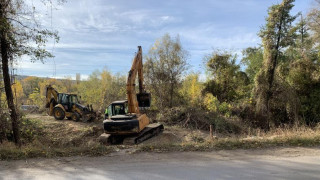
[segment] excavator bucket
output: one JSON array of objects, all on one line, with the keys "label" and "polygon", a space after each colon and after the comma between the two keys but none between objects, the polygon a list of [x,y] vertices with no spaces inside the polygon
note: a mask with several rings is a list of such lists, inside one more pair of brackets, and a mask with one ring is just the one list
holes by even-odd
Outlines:
[{"label": "excavator bucket", "polygon": [[150,107],[151,103],[151,94],[149,93],[138,93],[137,96],[138,106],[141,107]]}]

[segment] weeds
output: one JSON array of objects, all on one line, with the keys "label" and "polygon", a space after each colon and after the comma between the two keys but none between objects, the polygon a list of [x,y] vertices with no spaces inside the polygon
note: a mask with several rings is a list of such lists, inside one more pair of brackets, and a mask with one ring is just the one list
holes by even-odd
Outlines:
[{"label": "weeds", "polygon": [[204,139],[204,138],[196,134],[191,134],[191,140],[177,143],[171,143],[152,145],[140,145],[138,151],[157,152],[180,151],[204,151],[221,150],[244,149],[255,149],[286,146],[293,147],[307,147],[320,146],[320,129],[318,125],[316,128],[303,127],[285,128],[279,128],[275,129],[265,132],[259,129],[249,129],[247,134],[243,134],[242,136],[222,137],[215,139],[208,138]]},{"label": "weeds", "polygon": [[167,136],[163,135],[152,140],[152,144],[148,143],[134,146],[105,146],[96,141],[100,133],[95,133],[94,127],[98,128],[94,125],[84,124],[67,121],[55,121],[52,119],[31,119],[23,119],[24,126],[22,134],[23,144],[20,148],[16,146],[12,142],[4,141],[0,146],[0,160],[19,159],[38,157],[45,157],[78,156],[85,156],[83,155],[96,156],[105,155],[116,151],[134,148],[135,152],[159,152],[182,151],[209,151],[227,149],[227,150],[238,149],[255,149],[284,146],[294,147],[301,146],[305,147],[320,146],[320,124],[314,128],[304,127],[285,127],[272,129],[266,132],[260,129],[255,129],[249,128],[241,134],[217,134],[217,138],[211,139],[207,131],[185,129],[180,126],[172,126],[166,128]]},{"label": "weeds", "polygon": [[[69,121],[56,121],[52,119],[47,120],[43,119],[42,120],[30,118],[23,118],[21,121],[22,125],[21,134],[21,138],[23,143],[21,147],[16,147],[13,142],[8,141],[4,141],[0,146],[0,160],[17,159],[40,157],[72,156],[83,155],[93,155],[91,156],[104,155],[113,152],[114,147],[101,145],[97,142],[95,140],[98,135],[93,132],[93,127],[86,125],[76,125]],[[44,118],[47,116],[43,116]]]},{"label": "weeds", "polygon": [[271,139],[252,139],[228,138],[220,139],[212,141],[206,141],[201,143],[197,142],[193,142],[176,144],[171,144],[149,145],[145,145],[139,146],[138,152],[158,152],[181,151],[205,151],[222,150],[245,149],[255,149],[275,147],[283,146],[296,147],[305,147],[320,146],[320,135],[312,137],[303,137],[305,136],[300,137],[296,136],[297,137],[279,137]]},{"label": "weeds", "polygon": [[114,151],[114,147],[112,146],[106,146],[98,144],[92,145],[93,146],[71,147],[58,147],[42,146],[39,144],[33,144],[25,145],[19,148],[12,143],[10,142],[6,142],[0,146],[0,160],[12,160],[29,158],[42,157],[50,158],[54,157],[77,156],[86,156],[84,155],[93,156],[105,155]]}]

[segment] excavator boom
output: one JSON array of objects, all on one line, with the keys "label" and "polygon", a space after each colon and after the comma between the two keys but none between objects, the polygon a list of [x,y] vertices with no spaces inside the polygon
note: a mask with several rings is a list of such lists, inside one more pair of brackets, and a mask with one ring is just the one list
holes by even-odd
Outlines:
[{"label": "excavator boom", "polygon": [[[142,51],[142,50],[141,46],[138,46],[138,51],[134,59],[132,64],[131,69],[128,74],[127,83],[127,96],[129,108],[129,113],[134,113],[139,114],[140,112],[139,107],[150,107],[150,103],[151,99],[150,93],[147,93],[144,86],[143,81],[144,80],[143,75]],[[137,74],[138,74],[139,92],[140,93],[136,93],[135,88],[135,82]]]}]

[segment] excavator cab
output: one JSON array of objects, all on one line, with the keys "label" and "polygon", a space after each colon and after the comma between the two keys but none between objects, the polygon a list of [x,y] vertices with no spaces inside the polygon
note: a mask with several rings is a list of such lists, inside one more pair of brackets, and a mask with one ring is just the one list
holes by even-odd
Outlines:
[{"label": "excavator cab", "polygon": [[108,111],[106,112],[109,112],[105,115],[110,119],[113,116],[124,115],[128,114],[128,101],[124,100],[125,101],[116,101],[112,103],[107,107]]}]

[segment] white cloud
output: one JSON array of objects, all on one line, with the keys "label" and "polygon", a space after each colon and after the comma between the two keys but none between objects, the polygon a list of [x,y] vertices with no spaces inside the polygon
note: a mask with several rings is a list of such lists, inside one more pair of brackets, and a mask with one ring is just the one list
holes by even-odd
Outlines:
[{"label": "white cloud", "polygon": [[[38,1],[27,0],[26,3],[40,8],[37,17],[46,28],[58,30],[60,35],[60,43],[54,45],[51,40],[47,45],[48,49],[53,51],[55,58],[46,60],[46,64],[37,63],[32,64],[25,60],[20,64],[20,71],[24,74],[41,74],[45,76],[51,76],[56,70],[56,76],[62,77],[66,75],[73,75],[78,72],[87,75],[96,69],[100,69],[106,66],[114,72],[127,73],[137,45],[142,45],[145,53],[152,44],[165,33],[169,33],[173,36],[179,33],[182,44],[190,53],[190,63],[196,71],[203,69],[199,69],[203,56],[211,52],[213,48],[230,49],[239,52],[245,47],[257,45],[260,41],[256,34],[260,27],[264,22],[268,6],[278,1],[276,0],[248,0],[240,1],[234,0],[228,1],[210,0],[200,1],[192,0],[181,3],[181,1],[152,1],[138,0],[134,1],[86,0],[69,1],[62,5],[55,5],[52,15],[50,5],[43,5]],[[300,8],[303,0],[296,0]]]}]

